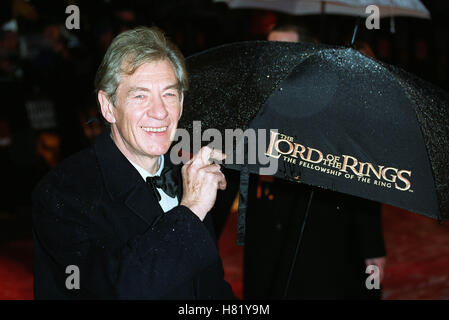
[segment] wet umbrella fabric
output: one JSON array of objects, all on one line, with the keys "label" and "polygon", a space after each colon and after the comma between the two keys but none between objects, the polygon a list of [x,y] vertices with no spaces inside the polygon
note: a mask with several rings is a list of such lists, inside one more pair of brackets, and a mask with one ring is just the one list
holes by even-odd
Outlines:
[{"label": "wet umbrella fabric", "polygon": [[430,14],[424,5],[418,0],[335,0],[330,1],[322,0],[280,0],[276,1],[268,0],[215,0],[215,2],[226,2],[230,8],[237,9],[249,9],[247,8],[273,10],[283,12],[289,14],[302,15],[325,14],[350,15],[353,16],[367,16],[366,8],[371,5],[377,6],[381,17],[402,16],[408,16],[420,18],[430,18]]},{"label": "wet umbrella fabric", "polygon": [[[371,59],[352,49],[308,44],[257,41],[232,44],[212,49],[190,57],[187,62],[192,87],[185,97],[183,119],[179,126],[192,130],[192,121],[201,119],[201,129],[216,128],[226,137],[225,129],[266,129],[265,142],[265,156],[278,164],[275,176],[396,206],[440,220],[449,219],[449,99],[447,93],[404,71]],[[248,156],[244,164],[224,164],[230,168],[257,174],[263,165],[261,160],[256,164],[247,164]]]}]

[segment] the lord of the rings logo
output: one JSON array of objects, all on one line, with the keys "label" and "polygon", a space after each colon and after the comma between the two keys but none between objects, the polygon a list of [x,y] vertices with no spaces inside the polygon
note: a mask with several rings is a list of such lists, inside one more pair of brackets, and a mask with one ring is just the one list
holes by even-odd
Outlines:
[{"label": "the lord of the rings logo", "polygon": [[350,155],[338,155],[329,154],[325,155],[322,151],[314,148],[302,145],[294,141],[293,137],[280,133],[274,131],[270,131],[270,142],[265,154],[270,157],[282,160],[289,163],[318,171],[324,174],[332,175],[354,180],[364,183],[375,185],[385,188],[393,188],[402,191],[407,191],[412,192],[410,179],[413,172],[383,165],[377,165],[367,162],[362,162]]}]

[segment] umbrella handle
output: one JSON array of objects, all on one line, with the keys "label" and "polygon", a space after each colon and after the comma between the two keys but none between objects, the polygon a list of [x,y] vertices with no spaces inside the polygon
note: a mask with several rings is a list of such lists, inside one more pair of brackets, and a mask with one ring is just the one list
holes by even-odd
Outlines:
[{"label": "umbrella handle", "polygon": [[355,24],[353,33],[350,46],[351,48],[355,49],[355,42],[359,27],[361,19],[360,15],[357,19]]},{"label": "umbrella handle", "polygon": [[238,212],[237,233],[237,245],[243,246],[245,242],[246,216],[248,198],[249,182],[249,170],[248,166],[244,165],[241,170],[240,175],[239,193],[238,198],[239,196],[238,203]]},{"label": "umbrella handle", "polygon": [[310,194],[308,203],[304,219],[301,228],[296,247],[295,253],[290,269],[286,285],[284,292],[284,298],[287,298],[288,292],[289,287],[293,272],[296,262],[303,236],[306,224],[309,216],[313,197],[314,193],[313,189]]}]

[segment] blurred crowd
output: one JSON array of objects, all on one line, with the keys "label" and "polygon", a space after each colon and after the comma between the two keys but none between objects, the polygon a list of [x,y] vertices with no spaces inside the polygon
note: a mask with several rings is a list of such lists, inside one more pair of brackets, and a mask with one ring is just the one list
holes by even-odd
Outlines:
[{"label": "blurred crowd", "polygon": [[[164,29],[186,54],[206,48],[205,33],[197,30],[208,30],[200,23],[194,26],[187,20],[178,18],[192,9],[206,21],[210,19],[207,13],[200,13],[206,1],[191,1],[188,5],[173,1],[120,1],[42,1],[8,0],[0,3],[0,89],[2,100],[0,111],[0,173],[2,178],[0,212],[14,213],[29,212],[31,190],[41,177],[64,158],[90,144],[101,131],[103,126],[97,115],[97,104],[93,86],[95,72],[106,50],[114,37],[121,32],[142,25],[158,25]],[[77,5],[80,10],[79,29],[66,28],[66,21],[72,13],[65,10],[70,5]]]},{"label": "blurred crowd", "polygon": [[[89,145],[102,129],[102,122],[97,120],[97,105],[93,87],[93,80],[97,67],[114,36],[123,31],[139,25],[158,25],[180,47],[185,56],[224,43],[245,40],[264,39],[273,26],[286,16],[267,11],[231,10],[223,3],[215,3],[211,0],[167,1],[148,0],[110,1],[65,0],[55,1],[7,0],[0,3],[0,87],[1,97],[0,120],[0,174],[2,178],[0,212],[29,212],[30,193],[35,184],[47,171],[69,155]],[[413,42],[404,42],[405,37],[394,46],[386,35],[368,37],[378,58],[390,63],[396,63],[403,67],[410,66],[409,70],[444,87],[447,82],[447,69],[448,33],[436,23],[436,32],[430,35],[431,43],[425,33],[412,38]],[[326,22],[326,38],[320,42],[343,45],[352,31],[353,18],[345,20],[349,27],[343,32],[336,34],[336,28],[329,28],[333,21],[330,17]],[[66,12],[67,6],[75,4],[80,8],[80,29],[66,29],[66,20],[70,14]],[[319,31],[322,21],[315,18],[300,18],[310,25],[312,30]],[[439,47],[439,55],[431,55],[430,43]],[[398,33],[407,31],[397,22]]]}]

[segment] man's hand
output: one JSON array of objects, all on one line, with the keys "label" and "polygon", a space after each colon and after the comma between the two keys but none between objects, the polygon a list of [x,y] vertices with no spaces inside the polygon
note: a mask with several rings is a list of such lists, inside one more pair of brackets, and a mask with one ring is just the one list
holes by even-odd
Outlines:
[{"label": "man's hand", "polygon": [[226,178],[220,170],[220,165],[212,163],[212,160],[221,160],[225,159],[225,155],[219,151],[204,146],[197,154],[182,167],[183,187],[183,197],[180,204],[187,207],[199,217],[202,222],[206,215],[211,209],[215,202],[218,188],[222,190],[226,189]]}]

